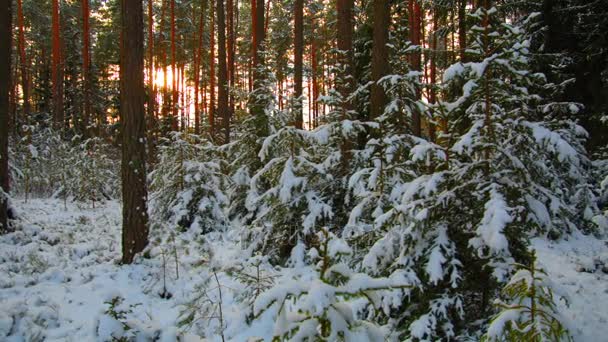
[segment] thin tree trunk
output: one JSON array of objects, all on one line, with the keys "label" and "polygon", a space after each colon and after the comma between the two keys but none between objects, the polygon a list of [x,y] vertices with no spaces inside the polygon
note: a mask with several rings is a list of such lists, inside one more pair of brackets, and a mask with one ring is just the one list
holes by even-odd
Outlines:
[{"label": "thin tree trunk", "polygon": [[195,52],[195,60],[194,64],[195,69],[194,74],[194,88],[195,93],[194,98],[195,119],[194,130],[195,134],[200,134],[200,109],[199,102],[200,80],[200,75],[202,56],[203,35],[204,31],[205,15],[206,0],[202,0],[199,26],[197,42],[196,43],[197,48]]},{"label": "thin tree trunk", "polygon": [[[253,61],[253,84],[254,92],[262,87],[263,87],[263,78],[264,76],[261,72],[261,67],[264,63],[263,52],[263,42],[265,38],[264,22],[264,0],[256,0],[256,7],[254,32],[254,49],[255,53]],[[260,116],[264,114],[264,107],[265,105],[260,98],[255,98],[251,107],[251,115]]]},{"label": "thin tree trunk", "polygon": [[459,45],[460,55],[461,61],[466,62],[466,50],[467,46],[466,33],[467,29],[466,24],[466,8],[467,0],[459,0],[458,11],[458,21],[459,23],[458,27],[459,33],[458,32],[459,38]]},{"label": "thin tree trunk", "polygon": [[[421,8],[419,0],[410,0],[409,5],[410,28],[409,33],[411,43],[419,48],[411,55],[411,63],[413,71],[421,71],[421,54],[420,50],[421,40]],[[412,112],[412,133],[417,136],[421,136],[421,116],[419,110],[416,107]],[[421,99],[421,90],[417,85],[416,90],[416,99]]]},{"label": "thin tree trunk", "polygon": [[22,6],[22,0],[18,0],[17,3],[18,31],[18,41],[20,56],[20,69],[22,85],[23,97],[23,113],[25,122],[28,122],[31,109],[30,110],[29,77],[28,69],[29,65],[29,62],[26,55],[25,39],[24,28],[24,18]]},{"label": "thin tree trunk", "polygon": [[373,33],[372,56],[372,80],[373,82],[371,90],[371,114],[374,119],[381,116],[387,103],[387,97],[383,87],[377,82],[383,77],[389,73],[388,56],[388,31],[390,23],[390,5],[388,0],[374,0],[373,19]]},{"label": "thin tree trunk", "polygon": [[0,4],[0,105],[0,234],[8,232],[8,200],[7,196],[9,192],[8,153],[9,127],[9,94],[11,86],[11,58],[12,24],[12,1],[2,1]]},{"label": "thin tree trunk", "polygon": [[144,107],[145,98],[144,79],[144,42],[143,5],[142,1],[121,0],[121,6],[122,38],[120,62],[120,89],[122,132],[122,161],[121,165],[123,206],[122,249],[122,262],[128,264],[132,262],[135,255],[143,250],[148,242],[148,230],[146,174],[145,114]]},{"label": "thin tree trunk", "polygon": [[352,93],[353,87],[352,81],[353,63],[353,6],[354,8],[353,0],[337,0],[337,10],[338,14],[337,21],[337,47],[340,52],[338,59],[344,70],[343,79],[338,89],[343,99],[343,119],[345,119],[347,111],[350,109],[349,101],[347,101],[348,96]]},{"label": "thin tree trunk", "polygon": [[235,41],[234,22],[234,8],[236,3],[238,6],[238,0],[227,0],[227,44],[228,82],[229,109],[231,117],[234,113],[234,96],[231,90],[235,88]]},{"label": "thin tree trunk", "polygon": [[209,111],[210,133],[211,138],[214,139],[215,137],[215,89],[216,85],[215,74],[215,29],[214,0],[211,0],[210,10],[211,10],[210,44],[210,92]]},{"label": "thin tree trunk", "polygon": [[53,0],[52,5],[52,77],[53,83],[52,87],[53,99],[53,112],[55,128],[61,130],[64,126],[63,97],[63,70],[61,52],[60,20],[59,4],[59,0]]},{"label": "thin tree trunk", "polygon": [[228,106],[228,80],[226,60],[226,29],[224,3],[224,0],[216,0],[217,5],[218,35],[218,114],[222,121],[223,139],[223,143],[228,143],[230,138],[230,114]]},{"label": "thin tree trunk", "polygon": [[251,0],[251,35],[252,39],[251,48],[251,58],[248,66],[249,70],[248,69],[249,81],[249,92],[253,91],[253,73],[254,73],[253,69],[257,55],[257,38],[256,33],[257,21],[256,0]]},{"label": "thin tree trunk", "polygon": [[[149,138],[154,138],[154,130],[156,126],[156,117],[155,113],[156,101],[156,94],[154,80],[155,73],[154,56],[154,23],[153,0],[148,0],[148,90],[149,94],[148,99],[148,124]],[[152,139],[149,139],[151,145],[154,145]]]},{"label": "thin tree trunk", "polygon": [[83,31],[83,44],[82,48],[83,68],[83,102],[84,106],[83,110],[82,127],[82,131],[85,136],[89,136],[88,128],[90,124],[91,110],[90,96],[91,88],[90,81],[91,83],[90,74],[90,50],[89,15],[89,0],[82,0]]},{"label": "thin tree trunk", "polygon": [[177,81],[178,77],[178,73],[176,61],[176,40],[175,35],[176,31],[175,16],[175,0],[171,0],[171,5],[170,9],[171,13],[171,48],[172,82],[172,131],[178,131],[178,105],[179,107],[178,98],[178,85]]},{"label": "thin tree trunk", "polygon": [[[311,100],[313,111],[312,128],[316,128],[318,123],[318,104],[317,100],[319,93],[319,89],[317,73],[318,65],[316,41],[313,34],[311,46],[311,56],[312,90],[312,96]],[[313,28],[314,26],[314,20],[313,22]]]},{"label": "thin tree trunk", "polygon": [[[431,37],[430,66],[430,80],[429,101],[432,105],[436,103],[436,92],[435,88],[437,65],[436,60],[438,55],[437,50],[437,41],[438,37],[437,32],[437,11],[434,7],[432,14],[432,23],[431,32],[429,36]],[[435,126],[433,122],[429,121],[428,124],[428,132],[430,141],[435,142],[436,135],[435,132]]]},{"label": "thin tree trunk", "polygon": [[296,103],[294,111],[295,111],[294,123],[296,128],[303,129],[302,95],[303,79],[303,52],[304,48],[303,25],[303,0],[295,0],[294,9],[294,66],[294,96]]}]

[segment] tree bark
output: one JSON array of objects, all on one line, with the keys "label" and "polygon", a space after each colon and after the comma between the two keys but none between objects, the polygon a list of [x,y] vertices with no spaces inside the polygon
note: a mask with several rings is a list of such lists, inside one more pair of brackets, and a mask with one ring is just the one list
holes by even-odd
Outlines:
[{"label": "tree bark", "polygon": [[142,1],[121,0],[122,40],[120,58],[120,91],[122,131],[122,161],[121,165],[123,202],[122,257],[122,262],[127,264],[132,262],[135,255],[143,250],[148,242],[148,230],[146,174],[146,145],[144,105],[145,98],[144,79],[144,54],[143,5]]},{"label": "tree bark", "polygon": [[228,106],[228,80],[226,58],[226,23],[224,5],[224,0],[216,0],[217,5],[218,35],[218,114],[222,121],[223,139],[223,143],[228,143],[230,138],[230,114]]},{"label": "tree bark", "polygon": [[[264,49],[263,42],[265,38],[264,17],[264,0],[256,0],[255,13],[255,18],[253,31],[254,41],[254,52],[255,52],[253,60],[253,92],[255,92],[263,87],[263,73],[261,73],[261,67],[264,62],[263,53],[264,55],[263,47]],[[260,98],[254,98],[250,108],[251,115],[262,117],[264,113],[264,107],[265,105]]]},{"label": "tree bark", "polygon": [[235,9],[235,4],[238,5],[238,0],[227,0],[227,46],[228,80],[229,111],[231,116],[234,114],[234,97],[231,90],[235,88],[235,44],[236,42],[234,22]]},{"label": "tree bark", "polygon": [[215,27],[214,4],[213,0],[211,0],[210,7],[211,10],[210,43],[210,84],[209,115],[210,129],[210,133],[211,139],[215,139],[215,89],[216,85],[215,74]]},{"label": "tree bark", "polygon": [[[409,4],[410,20],[409,34],[411,43],[419,48],[411,55],[411,66],[414,71],[422,71],[421,56],[421,22],[422,18],[421,11],[421,6],[419,0],[410,0]],[[414,108],[412,112],[412,133],[416,136],[421,136],[421,116],[418,109]],[[420,87],[417,84],[416,89],[416,99],[420,99],[422,94]]]},{"label": "tree bark", "polygon": [[178,75],[176,60],[176,46],[175,35],[176,31],[175,18],[175,0],[171,0],[171,5],[170,9],[171,13],[171,44],[172,78],[172,130],[177,132],[178,128],[178,85],[177,81]]},{"label": "tree bark", "polygon": [[88,128],[90,124],[91,111],[90,94],[91,90],[90,79],[90,43],[89,20],[89,0],[82,0],[83,31],[83,44],[82,48],[83,68],[83,116],[81,126],[82,124],[82,132],[85,136],[89,136]]},{"label": "tree bark", "polygon": [[22,6],[22,0],[17,0],[18,34],[18,41],[20,56],[20,69],[22,85],[23,99],[23,113],[25,122],[28,122],[31,109],[30,110],[29,78],[29,74],[28,70],[29,64],[26,53],[25,41],[24,26],[24,18]]},{"label": "tree bark", "polygon": [[63,129],[64,125],[63,98],[63,69],[61,51],[60,20],[59,0],[53,0],[52,5],[52,78],[53,108],[54,124],[56,129]]},{"label": "tree bark", "polygon": [[202,55],[203,38],[205,18],[206,0],[202,0],[201,7],[200,20],[198,30],[198,34],[196,44],[197,47],[195,52],[194,71],[194,101],[195,119],[194,130],[195,134],[200,134],[200,103],[199,99],[200,89],[200,78]]},{"label": "tree bark", "polygon": [[7,196],[9,192],[8,155],[9,125],[9,93],[11,85],[11,58],[12,24],[12,1],[2,1],[0,4],[0,234],[8,232],[8,200]]},{"label": "tree bark", "polygon": [[148,102],[147,106],[148,120],[148,134],[150,145],[154,145],[152,141],[154,137],[154,130],[156,126],[156,117],[155,113],[156,101],[156,94],[154,80],[155,73],[154,56],[154,23],[153,0],[148,0],[148,95]]},{"label": "tree bark", "polygon": [[466,53],[465,53],[467,46],[466,33],[467,29],[466,24],[466,8],[467,0],[459,0],[458,9],[458,20],[459,24],[458,26],[459,34],[459,43],[460,57],[461,61],[466,62]]},{"label": "tree bark", "polygon": [[382,115],[387,102],[387,97],[383,87],[377,82],[389,73],[388,54],[388,31],[390,23],[390,3],[386,0],[374,0],[373,19],[373,32],[372,55],[372,80],[373,82],[371,90],[371,114],[372,118],[376,118]]},{"label": "tree bark", "polygon": [[303,85],[303,52],[304,48],[303,25],[303,0],[295,0],[294,7],[294,87],[294,97],[295,101],[294,116],[294,123],[296,128],[303,129],[302,95]]},{"label": "tree bark", "polygon": [[340,52],[338,59],[343,68],[343,72],[341,84],[338,85],[338,89],[343,99],[343,119],[345,119],[347,111],[351,108],[347,99],[353,91],[353,20],[353,0],[337,0],[337,29],[337,45]]}]

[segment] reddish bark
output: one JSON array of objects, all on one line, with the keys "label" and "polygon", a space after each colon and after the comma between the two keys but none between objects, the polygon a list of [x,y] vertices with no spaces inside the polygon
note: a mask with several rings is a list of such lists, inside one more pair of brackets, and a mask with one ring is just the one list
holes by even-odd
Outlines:
[{"label": "reddish bark", "polygon": [[56,129],[62,129],[64,125],[63,98],[63,71],[61,51],[60,21],[59,0],[53,0],[52,5],[52,83],[53,105],[53,110],[54,124]]},{"label": "reddish bark", "polygon": [[121,32],[120,85],[120,90],[122,133],[122,157],[121,166],[123,203],[122,252],[122,262],[126,264],[131,263],[135,255],[143,250],[148,243],[148,230],[146,174],[145,112],[144,107],[145,98],[144,77],[144,46],[143,5],[142,1],[121,0],[121,16],[122,28]]},{"label": "reddish bark", "polygon": [[30,109],[29,78],[28,72],[29,62],[26,55],[25,39],[24,28],[24,18],[22,6],[22,0],[17,0],[17,9],[18,31],[18,41],[20,57],[20,69],[22,85],[23,99],[23,112],[25,121],[29,120]]}]

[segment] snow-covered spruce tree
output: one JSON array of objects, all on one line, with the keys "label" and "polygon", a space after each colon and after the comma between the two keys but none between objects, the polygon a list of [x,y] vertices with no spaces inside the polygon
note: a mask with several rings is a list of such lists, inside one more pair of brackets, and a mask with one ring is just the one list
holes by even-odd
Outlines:
[{"label": "snow-covered spruce tree", "polygon": [[190,230],[196,234],[204,233],[215,230],[223,230],[228,224],[226,210],[228,199],[225,194],[228,182],[222,153],[217,147],[195,135],[191,135],[179,132],[172,132],[168,138],[158,148],[159,154],[157,167],[150,173],[149,177],[151,181],[151,206],[154,210],[157,222],[169,222],[170,228],[180,231]]},{"label": "snow-covered spruce tree", "polygon": [[564,319],[556,309],[556,299],[552,290],[552,283],[545,272],[537,266],[535,256],[530,266],[516,264],[517,271],[503,289],[502,294],[504,301],[499,299],[494,301],[500,312],[493,318],[483,339],[485,341],[530,341],[534,342],[549,341],[573,341],[563,323]]},{"label": "snow-covered spruce tree", "polygon": [[228,190],[229,204],[228,212],[231,219],[238,219],[246,223],[251,222],[253,214],[247,209],[246,202],[251,176],[263,166],[258,154],[264,140],[275,129],[271,119],[275,110],[275,100],[273,92],[276,83],[270,69],[261,64],[258,68],[258,74],[264,76],[256,82],[257,87],[249,94],[249,105],[253,115],[246,118],[243,122],[236,125],[235,130],[235,138],[231,143],[221,147],[230,158],[229,171],[231,178],[231,185]]},{"label": "snow-covered spruce tree", "polygon": [[339,238],[326,228],[320,228],[313,234],[314,242],[306,244],[300,240],[293,249],[287,267],[281,270],[281,275],[276,280],[276,285],[260,295],[254,302],[254,314],[257,318],[270,310],[277,316],[273,334],[275,339],[295,341],[310,340],[344,341],[363,340],[378,341],[386,338],[391,331],[377,322],[388,316],[394,306],[399,304],[409,292],[411,281],[406,272],[396,273],[388,277],[373,277],[353,270],[348,261],[352,251],[345,240]]},{"label": "snow-covered spruce tree", "polygon": [[348,113],[344,112],[339,92],[332,90],[329,95],[322,98],[332,110],[325,119],[325,123],[313,131],[300,130],[290,125],[293,121],[292,107],[283,112],[270,107],[266,111],[269,128],[269,135],[259,141],[259,149],[254,155],[258,159],[253,159],[250,152],[246,155],[240,153],[242,160],[250,160],[249,165],[256,165],[255,169],[250,166],[237,170],[238,182],[249,186],[244,204],[247,210],[246,221],[250,225],[251,241],[263,254],[272,256],[274,262],[284,262],[298,239],[312,233],[311,229],[326,225],[339,228],[345,221],[344,198],[347,176],[353,168],[344,155],[348,154],[346,141],[354,141],[357,133],[364,131],[364,123],[348,120]]},{"label": "snow-covered spruce tree", "polygon": [[[453,89],[443,96],[455,95],[455,99],[446,98],[435,107],[435,115],[448,122],[446,135],[439,138],[440,146],[417,138],[399,139],[409,158],[401,163],[403,171],[394,184],[389,181],[390,194],[381,196],[384,200],[366,220],[377,237],[363,256],[363,267],[374,274],[387,274],[404,269],[416,274],[420,281],[419,287],[394,315],[403,337],[415,340],[429,340],[479,334],[480,326],[491,314],[490,302],[498,290],[498,282],[508,279],[514,262],[529,264],[531,259],[526,244],[530,235],[553,232],[557,235],[576,229],[577,211],[569,199],[586,176],[584,150],[580,147],[581,131],[575,124],[552,120],[545,122],[537,121],[545,100],[528,90],[541,86],[545,78],[528,71],[528,43],[522,27],[493,20],[498,10],[481,7],[471,18],[479,23],[471,28],[469,52],[472,62],[453,65],[446,71],[444,87]],[[375,174],[390,168],[378,158]],[[354,179],[351,185],[367,189]],[[460,92],[452,91],[462,84]]]}]

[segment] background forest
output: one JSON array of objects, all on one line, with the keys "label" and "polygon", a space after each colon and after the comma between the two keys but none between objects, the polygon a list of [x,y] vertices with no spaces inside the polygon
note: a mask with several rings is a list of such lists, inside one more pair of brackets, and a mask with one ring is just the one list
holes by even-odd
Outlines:
[{"label": "background forest", "polygon": [[[11,276],[0,282],[0,300],[10,309],[0,316],[0,336],[42,341],[65,324],[60,313],[27,311],[17,288],[40,284],[63,257],[21,252],[18,247],[37,241],[50,247],[63,245],[81,233],[100,240],[70,253],[69,262],[86,279],[80,268],[107,265],[119,259],[130,276],[101,282],[101,287],[142,286],[141,293],[104,293],[88,338],[100,340],[277,339],[283,340],[530,341],[584,340],[593,336],[575,329],[562,310],[568,301],[548,274],[547,246],[567,244],[600,253],[577,272],[608,272],[608,253],[604,241],[608,227],[608,2],[601,0],[360,0],[13,0],[11,12],[1,12],[9,29],[2,44],[8,96],[0,100],[0,138],[4,149],[0,227],[0,272]],[[32,229],[27,210],[42,210],[61,221],[77,207],[93,216],[75,216],[77,231]],[[122,237],[116,220],[122,202]],[[122,241],[122,255],[113,247]],[[92,273],[111,272],[103,267]]]}]

